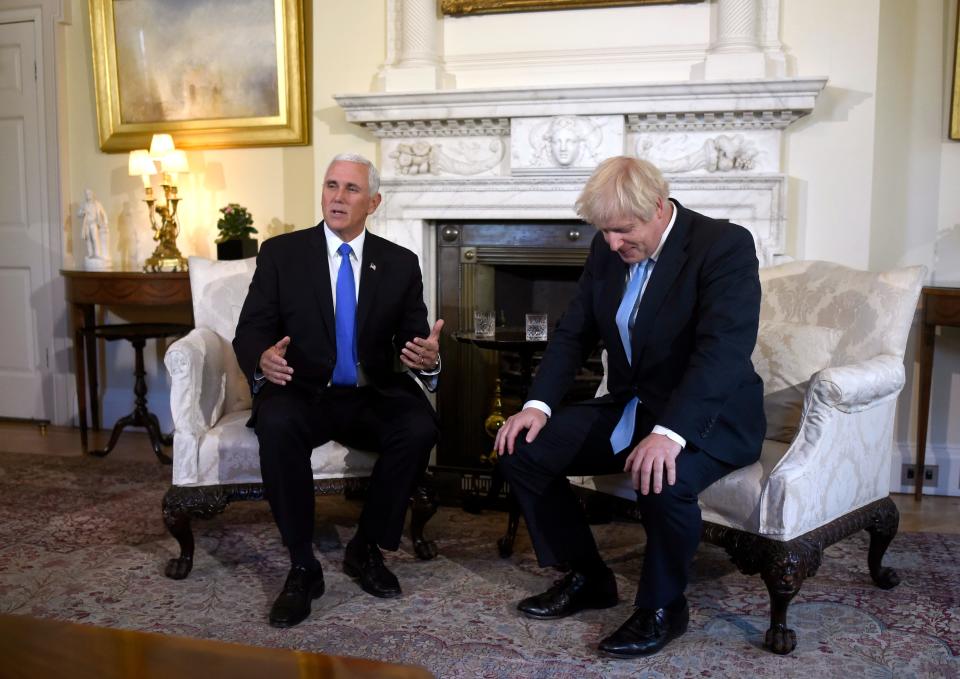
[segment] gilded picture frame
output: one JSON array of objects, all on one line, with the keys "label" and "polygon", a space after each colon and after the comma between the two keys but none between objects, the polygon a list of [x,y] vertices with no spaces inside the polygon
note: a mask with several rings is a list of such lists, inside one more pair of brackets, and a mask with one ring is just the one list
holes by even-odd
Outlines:
[{"label": "gilded picture frame", "polygon": [[304,27],[302,0],[89,0],[94,79],[100,148],[106,152],[121,152],[148,147],[153,133],[171,133],[178,148],[222,148],[309,144]]},{"label": "gilded picture frame", "polygon": [[672,4],[698,2],[703,0],[441,0],[441,12],[446,15],[459,16],[471,14],[482,14],[516,12],[590,8],[611,7],[617,7],[652,4]]},{"label": "gilded picture frame", "polygon": [[950,139],[960,141],[960,3],[958,3],[955,37],[953,80],[949,136]]}]

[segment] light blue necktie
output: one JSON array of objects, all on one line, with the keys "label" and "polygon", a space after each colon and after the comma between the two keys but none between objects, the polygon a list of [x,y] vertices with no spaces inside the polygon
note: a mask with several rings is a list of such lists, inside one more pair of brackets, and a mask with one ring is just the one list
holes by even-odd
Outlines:
[{"label": "light blue necktie", "polygon": [[[646,259],[637,265],[637,269],[629,281],[616,315],[616,322],[628,363],[632,363],[631,333],[633,326],[634,314],[639,302],[639,298],[650,267],[650,260]],[[622,415],[610,437],[611,446],[615,454],[627,448],[631,441],[634,431],[637,406],[639,402],[637,397],[633,397],[625,406]]]},{"label": "light blue necktie", "polygon": [[350,260],[352,249],[347,243],[342,243],[337,251],[341,256],[341,264],[337,275],[335,320],[336,332],[336,362],[331,381],[333,385],[357,386],[357,362],[355,336],[356,290],[353,270]]}]

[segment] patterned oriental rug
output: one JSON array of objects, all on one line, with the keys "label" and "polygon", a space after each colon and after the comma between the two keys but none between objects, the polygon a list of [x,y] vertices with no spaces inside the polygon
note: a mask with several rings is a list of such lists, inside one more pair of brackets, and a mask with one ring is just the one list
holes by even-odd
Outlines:
[{"label": "patterned oriental rug", "polygon": [[366,594],[340,571],[343,547],[353,533],[361,505],[340,497],[318,498],[317,548],[326,573],[327,593],[315,602],[311,618],[291,630],[277,630],[266,625],[267,610],[286,576],[287,560],[265,503],[236,503],[218,518],[195,525],[197,549],[193,573],[181,582],[163,576],[163,565],[178,549],[161,522],[160,502],[169,482],[169,470],[154,463],[0,453],[0,612],[276,647],[285,647],[420,665],[441,677],[571,677],[960,677],[960,535],[899,534],[888,552],[886,564],[898,569],[903,584],[888,592],[873,587],[867,571],[865,532],[828,549],[818,576],[806,582],[790,608],[789,619],[800,640],[796,652],[781,658],[760,647],[768,621],[768,598],[759,578],[740,575],[718,548],[701,546],[689,595],[691,607],[690,631],[655,657],[633,661],[600,658],[594,649],[599,639],[627,618],[641,561],[643,532],[639,524],[615,523],[595,527],[598,540],[618,578],[623,602],[614,609],[586,612],[561,621],[532,621],[518,615],[514,607],[519,598],[543,590],[558,573],[538,567],[523,528],[513,558],[499,559],[494,542],[505,526],[505,515],[491,511],[478,516],[443,507],[427,527],[441,554],[432,562],[417,561],[408,540],[388,560],[404,587],[402,598],[381,601]]}]

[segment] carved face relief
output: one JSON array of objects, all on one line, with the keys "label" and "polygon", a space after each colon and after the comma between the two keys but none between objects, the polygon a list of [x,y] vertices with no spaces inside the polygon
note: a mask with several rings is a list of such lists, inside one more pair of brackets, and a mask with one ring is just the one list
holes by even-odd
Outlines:
[{"label": "carved face relief", "polygon": [[558,165],[565,167],[570,165],[576,162],[580,155],[581,138],[572,127],[564,127],[552,133],[550,141],[551,154]]}]

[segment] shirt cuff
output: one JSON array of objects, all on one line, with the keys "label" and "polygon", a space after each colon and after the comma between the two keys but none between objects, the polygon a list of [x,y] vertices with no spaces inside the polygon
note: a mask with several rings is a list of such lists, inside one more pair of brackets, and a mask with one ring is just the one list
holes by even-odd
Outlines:
[{"label": "shirt cuff", "polygon": [[651,433],[662,435],[679,444],[684,449],[686,445],[686,440],[682,436],[667,428],[660,425],[655,425],[653,428]]},{"label": "shirt cuff", "polygon": [[426,377],[439,375],[441,371],[442,366],[442,362],[440,357],[438,353],[437,363],[434,369],[430,370],[418,370],[419,375]]},{"label": "shirt cuff", "polygon": [[552,411],[550,407],[544,402],[537,400],[530,400],[525,402],[522,409],[530,408],[534,408],[539,410],[545,413],[548,418],[552,416]]}]

